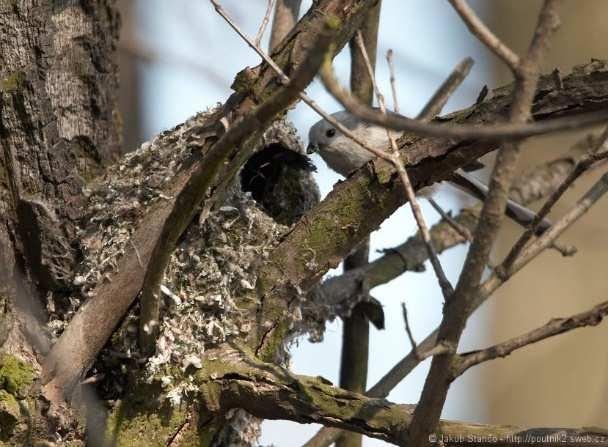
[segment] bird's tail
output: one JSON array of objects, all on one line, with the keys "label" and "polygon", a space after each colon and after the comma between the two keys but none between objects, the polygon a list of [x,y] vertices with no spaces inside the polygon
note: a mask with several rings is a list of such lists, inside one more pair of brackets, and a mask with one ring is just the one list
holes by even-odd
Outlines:
[{"label": "bird's tail", "polygon": [[[450,180],[453,184],[466,192],[482,201],[486,199],[488,192],[488,187],[482,182],[473,176],[460,171],[455,172]],[[532,222],[536,216],[535,212],[516,202],[509,199],[507,203],[505,214],[521,226],[526,227]],[[537,236],[545,232],[553,224],[547,219],[542,219],[538,225],[536,231]]]}]

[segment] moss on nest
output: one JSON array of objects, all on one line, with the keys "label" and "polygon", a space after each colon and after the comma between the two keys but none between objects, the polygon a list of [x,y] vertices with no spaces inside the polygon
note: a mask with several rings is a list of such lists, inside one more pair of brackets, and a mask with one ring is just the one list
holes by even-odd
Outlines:
[{"label": "moss on nest", "polygon": [[7,354],[2,354],[0,357],[0,389],[4,390],[14,396],[21,398],[25,397],[27,389],[33,382],[35,378],[35,373],[33,368],[26,363],[19,360],[14,356]]}]

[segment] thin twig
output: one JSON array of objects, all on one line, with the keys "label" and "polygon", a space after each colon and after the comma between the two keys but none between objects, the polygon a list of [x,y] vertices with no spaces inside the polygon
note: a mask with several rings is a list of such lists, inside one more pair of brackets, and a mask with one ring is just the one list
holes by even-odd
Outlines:
[{"label": "thin twig", "polygon": [[274,7],[275,0],[268,0],[265,15],[262,21],[257,34],[255,38],[254,42],[257,47],[260,47],[262,38],[269,22],[270,16]]},{"label": "thin twig", "polygon": [[393,50],[389,49],[387,52],[386,57],[389,69],[390,77],[390,82],[392,95],[393,105],[393,111],[399,114],[399,107],[396,87],[396,83],[395,68],[393,58]]},{"label": "thin twig", "polygon": [[[577,203],[568,214],[563,217],[546,232],[552,234],[568,224],[570,220],[576,220],[590,208],[608,189],[608,173],[605,173],[582,198]],[[509,278],[512,271],[517,270],[522,258],[525,259],[532,253],[536,251],[538,246],[543,246],[546,242],[544,238],[545,234],[525,247],[514,261],[509,264],[503,261],[501,265],[495,269],[498,276],[502,278]]]},{"label": "thin twig", "polygon": [[[430,232],[423,215],[422,210],[417,199],[407,172],[398,154],[398,147],[393,132],[387,129],[387,135],[390,141],[392,153],[388,158],[397,171],[404,188],[406,196],[411,206],[412,212],[418,226],[429,255],[430,262],[436,275],[443,294],[447,301],[453,292],[453,288],[444,272],[435,249],[432,243]],[[356,41],[367,65],[369,75],[371,79],[382,113],[386,115],[387,111],[384,97],[381,93],[377,85],[361,34],[358,32],[356,36]]]},{"label": "thin twig", "polygon": [[406,304],[404,302],[400,305],[402,306],[402,311],[405,327],[406,332],[411,346],[412,351],[418,360],[421,358],[410,326],[409,321]]},{"label": "thin twig", "polygon": [[417,119],[423,122],[428,122],[435,118],[441,111],[453,93],[462,83],[469,73],[474,63],[473,58],[467,57],[460,62],[440,86],[424,107],[417,117]]},{"label": "thin twig", "polygon": [[537,232],[539,225],[542,221],[549,213],[554,205],[574,182],[597,162],[608,158],[608,127],[606,127],[603,132],[595,148],[588,154],[581,159],[574,167],[568,176],[551,195],[546,201],[526,230],[515,243],[511,249],[504,262],[505,267],[511,265],[528,242]]},{"label": "thin twig", "polygon": [[454,373],[454,377],[458,377],[470,368],[481,363],[502,357],[506,357],[516,350],[543,340],[578,328],[598,325],[608,313],[608,301],[604,301],[588,311],[562,318],[553,319],[544,325],[529,332],[493,346],[480,350],[469,353],[464,353],[457,356],[456,367]]},{"label": "thin twig", "polygon": [[379,89],[375,79],[374,71],[365,47],[365,43],[363,40],[362,34],[360,30],[358,30],[355,35],[355,41],[358,48],[364,60],[368,75],[372,83],[373,90],[375,95],[378,100],[382,113],[386,115],[386,103],[383,95]]},{"label": "thin twig", "polygon": [[505,44],[487,27],[470,7],[465,0],[448,0],[460,16],[467,26],[470,31],[497,56],[502,60],[514,71],[519,67],[520,61],[520,57]]},{"label": "thin twig", "polygon": [[432,198],[428,196],[427,200],[440,216],[444,220],[459,234],[467,241],[471,242],[472,238],[471,232],[465,227],[456,221],[449,213],[445,212],[437,202]]}]

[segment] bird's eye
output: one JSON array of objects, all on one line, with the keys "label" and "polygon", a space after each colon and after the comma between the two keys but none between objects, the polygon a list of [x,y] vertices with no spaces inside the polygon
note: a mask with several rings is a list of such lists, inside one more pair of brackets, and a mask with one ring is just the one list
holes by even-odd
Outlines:
[{"label": "bird's eye", "polygon": [[326,135],[329,139],[330,138],[336,135],[336,130],[332,128],[331,128],[326,131]]}]

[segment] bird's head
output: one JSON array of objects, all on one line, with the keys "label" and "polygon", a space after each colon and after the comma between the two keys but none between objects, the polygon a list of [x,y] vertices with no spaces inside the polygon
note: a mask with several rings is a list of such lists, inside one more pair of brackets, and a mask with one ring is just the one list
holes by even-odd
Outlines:
[{"label": "bird's head", "polygon": [[[325,120],[320,120],[312,126],[309,132],[309,143],[307,149],[307,154],[318,153],[332,170],[346,177],[352,172],[374,158],[373,154],[346,136],[332,124]],[[346,111],[340,111],[331,115],[335,120],[368,145],[378,149],[387,149],[389,141],[386,130],[382,127],[368,124]]]},{"label": "bird's head", "polygon": [[[317,152],[321,152],[345,138],[333,125],[324,119],[320,120],[311,127],[309,133],[309,143],[307,147],[307,153],[312,154]],[[340,111],[330,115],[338,122],[353,132],[357,133],[362,124],[358,118],[346,111]]]}]

